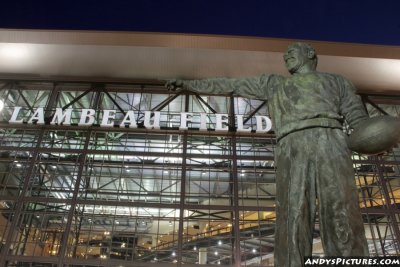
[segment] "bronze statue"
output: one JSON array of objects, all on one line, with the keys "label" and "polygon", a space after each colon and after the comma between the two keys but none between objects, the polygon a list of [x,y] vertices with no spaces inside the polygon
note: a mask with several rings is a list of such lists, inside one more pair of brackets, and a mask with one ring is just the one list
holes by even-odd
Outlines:
[{"label": "bronze statue", "polygon": [[277,215],[275,237],[275,266],[290,266],[295,267],[304,266],[304,256],[311,256],[315,213],[318,208],[321,239],[326,256],[368,256],[368,249],[358,199],[350,150],[346,142],[347,136],[343,131],[344,119],[353,128],[368,118],[366,111],[352,84],[340,75],[316,72],[317,58],[315,50],[306,43],[295,43],[290,45],[283,57],[288,70],[292,75],[288,77],[277,75],[262,75],[257,77],[238,79],[217,78],[200,80],[172,80],[166,83],[169,88],[182,87],[193,91],[218,94],[231,93],[248,98],[267,100],[277,139],[276,159],[277,171],[276,184],[277,190],[276,209]]}]

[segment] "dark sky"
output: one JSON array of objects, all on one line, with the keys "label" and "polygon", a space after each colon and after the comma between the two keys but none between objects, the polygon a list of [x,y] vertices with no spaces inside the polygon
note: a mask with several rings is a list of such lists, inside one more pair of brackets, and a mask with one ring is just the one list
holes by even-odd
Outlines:
[{"label": "dark sky", "polygon": [[273,1],[267,0],[244,0],[240,1],[216,0],[125,0],[71,0],[67,1],[57,0],[32,0],[28,1],[8,0],[2,0],[1,7],[0,28],[45,29],[135,31],[212,34],[217,34],[284,38],[391,45],[400,45],[400,0],[304,0],[300,1],[284,0]]}]

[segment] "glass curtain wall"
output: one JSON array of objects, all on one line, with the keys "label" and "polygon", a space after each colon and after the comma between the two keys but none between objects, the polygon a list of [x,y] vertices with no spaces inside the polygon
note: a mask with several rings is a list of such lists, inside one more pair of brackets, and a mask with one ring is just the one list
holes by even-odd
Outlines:
[{"label": "glass curtain wall", "polygon": [[[0,114],[0,266],[195,266],[273,266],[275,211],[275,181],[274,152],[275,142],[273,133],[242,132],[236,131],[238,115],[243,115],[243,127],[256,129],[257,115],[266,116],[268,111],[264,102],[225,95],[219,96],[198,95],[187,91],[169,92],[159,84],[110,84],[57,82],[1,81],[0,97],[6,105]],[[397,147],[381,156],[365,156],[354,154],[354,167],[371,255],[398,255],[400,251],[399,215],[398,206],[400,202],[400,149]],[[372,96],[363,96],[371,116],[387,113],[396,116],[400,114],[400,97],[377,98]],[[317,222],[314,237],[314,255],[323,255]],[[181,113],[192,113],[188,120],[186,130],[180,125]],[[53,118],[56,113],[69,114],[63,124]],[[83,112],[89,115],[82,120]]]}]

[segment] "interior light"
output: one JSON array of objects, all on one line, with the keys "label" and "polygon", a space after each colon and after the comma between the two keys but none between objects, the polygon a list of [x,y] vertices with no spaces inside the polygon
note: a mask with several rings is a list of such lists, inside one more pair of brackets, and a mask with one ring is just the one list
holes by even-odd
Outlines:
[{"label": "interior light", "polygon": [[0,111],[4,108],[4,104],[3,100],[0,99]]},{"label": "interior light", "polygon": [[28,45],[20,44],[2,44],[0,47],[0,53],[1,55],[10,59],[18,60],[19,59],[25,59],[31,54],[29,50],[31,50],[26,46]]}]

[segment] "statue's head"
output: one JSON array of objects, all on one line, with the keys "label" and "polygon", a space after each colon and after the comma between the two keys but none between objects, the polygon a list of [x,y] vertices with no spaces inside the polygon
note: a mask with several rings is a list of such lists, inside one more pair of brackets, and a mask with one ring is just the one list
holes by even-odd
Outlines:
[{"label": "statue's head", "polygon": [[285,53],[283,57],[284,57],[285,64],[288,70],[291,74],[300,73],[305,73],[316,70],[318,60],[317,55],[314,48],[308,44],[300,42],[297,42],[290,45]]}]

